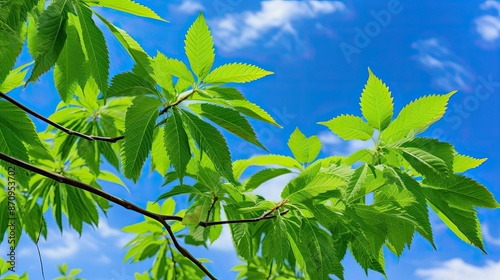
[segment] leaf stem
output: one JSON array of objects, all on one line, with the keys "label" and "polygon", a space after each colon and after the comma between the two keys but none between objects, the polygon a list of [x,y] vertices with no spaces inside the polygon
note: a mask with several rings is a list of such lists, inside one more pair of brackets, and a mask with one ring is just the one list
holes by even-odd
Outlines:
[{"label": "leaf stem", "polygon": [[164,109],[159,112],[159,116],[160,115],[167,113],[169,109],[178,105],[183,101],[190,97],[192,95],[196,92],[196,89],[194,89],[192,90],[183,96],[175,102],[171,104],[170,104],[164,108]]}]

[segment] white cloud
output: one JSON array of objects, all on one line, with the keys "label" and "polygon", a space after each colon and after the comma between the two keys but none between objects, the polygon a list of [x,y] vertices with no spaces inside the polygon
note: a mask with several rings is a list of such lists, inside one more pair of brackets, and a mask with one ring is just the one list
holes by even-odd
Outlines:
[{"label": "white cloud", "polygon": [[212,249],[226,252],[230,252],[234,251],[234,247],[231,234],[230,229],[228,225],[223,225],[223,229],[220,237],[214,243],[210,245],[210,249]]},{"label": "white cloud", "polygon": [[485,42],[491,43],[497,41],[500,37],[500,2],[494,1],[486,1],[479,6],[483,10],[489,10],[494,9],[497,15],[484,15],[479,17],[475,19],[476,30],[480,35]]},{"label": "white cloud", "polygon": [[283,189],[290,180],[297,177],[298,173],[289,173],[274,178],[264,183],[254,190],[253,193],[260,195],[267,200],[276,202],[281,201],[281,193]]},{"label": "white cloud", "polygon": [[433,77],[433,84],[442,89],[450,91],[458,89],[461,90],[469,91],[472,78],[472,74],[462,65],[458,61],[450,51],[436,38],[429,38],[431,39],[419,40],[412,44],[412,48],[416,49],[418,53],[414,58],[417,62],[429,72]]},{"label": "white cloud", "polygon": [[495,237],[491,234],[489,229],[488,224],[484,223],[486,224],[482,224],[482,230],[484,239],[486,242],[484,243],[491,245],[500,246],[500,235],[499,237]]},{"label": "white cloud", "polygon": [[[336,135],[328,131],[320,131],[318,135],[319,138],[322,143],[322,151],[329,155],[335,155],[344,156],[349,155],[359,150],[367,148],[373,148],[374,144],[372,140],[365,141],[357,140],[344,141]],[[376,137],[376,135],[373,136]]]},{"label": "white cloud", "polygon": [[218,46],[226,50],[240,49],[254,44],[265,36],[270,35],[266,44],[273,44],[285,34],[292,34],[298,41],[297,32],[293,26],[294,21],[316,18],[323,15],[345,10],[345,5],[339,1],[287,1],[275,0],[261,2],[260,10],[256,11],[248,11],[240,13],[230,13],[221,18],[214,20],[211,25],[215,41]]},{"label": "white cloud", "polygon": [[496,262],[490,260],[483,266],[477,266],[464,262],[462,259],[456,258],[444,262],[433,268],[419,269],[414,273],[422,279],[429,280],[464,280],[477,279],[500,280],[500,261]]},{"label": "white cloud", "polygon": [[177,11],[187,14],[191,14],[199,12],[199,11],[204,9],[203,5],[200,3],[196,1],[192,0],[184,0],[180,6],[176,6]]}]

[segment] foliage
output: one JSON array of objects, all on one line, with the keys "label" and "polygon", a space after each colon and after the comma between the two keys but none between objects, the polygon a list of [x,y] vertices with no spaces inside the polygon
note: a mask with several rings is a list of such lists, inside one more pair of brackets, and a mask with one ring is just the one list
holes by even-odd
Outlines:
[{"label": "foliage", "polygon": [[[348,250],[365,271],[373,270],[385,275],[383,246],[399,257],[412,243],[416,232],[435,246],[429,216],[428,205],[459,238],[484,251],[476,207],[497,208],[499,204],[485,187],[462,173],[486,161],[459,154],[450,143],[418,136],[444,115],[449,100],[454,93],[424,96],[408,104],[394,117],[393,99],[388,87],[369,70],[369,77],[361,96],[361,116],[342,115],[320,123],[345,140],[372,140],[375,148],[361,150],[347,157],[333,156],[318,159],[322,145],[317,135],[308,137],[297,128],[287,142],[293,156],[269,154],[233,161],[222,129],[267,151],[254,132],[248,117],[279,126],[269,114],[246,98],[233,84],[250,82],[268,76],[271,72],[246,63],[230,63],[214,67],[215,51],[210,30],[201,13],[188,30],[184,42],[187,61],[169,57],[159,52],[152,58],[124,31],[93,10],[92,6],[101,6],[159,20],[159,16],[148,8],[129,0],[53,0],[46,6],[44,1],[6,1],[0,12],[0,52],[0,89],[5,93],[23,84],[25,77],[30,84],[52,68],[56,87],[61,99],[56,111],[47,119],[36,116],[50,124],[45,131],[37,132],[26,108],[6,96],[0,102],[0,152],[2,156],[2,186],[8,186],[8,168],[14,161],[18,168],[17,217],[23,231],[36,243],[40,236],[47,238],[47,213],[51,212],[61,232],[64,214],[72,228],[81,234],[84,224],[98,226],[99,210],[106,213],[110,201],[145,215],[145,221],[124,227],[123,231],[135,234],[135,238],[126,245],[125,261],[135,262],[152,260],[151,270],[135,275],[136,279],[200,279],[210,272],[202,270],[205,259],[196,259],[176,242],[181,239],[187,244],[207,247],[221,236],[222,224],[229,224],[235,250],[244,263],[235,267],[240,279],[327,279],[333,275],[340,279],[344,278],[342,262]],[[146,163],[164,178],[167,190],[144,209],[103,192],[101,182],[106,181],[125,186],[119,175],[138,181]],[[100,19],[127,51],[136,64],[131,70],[114,76],[109,84],[109,55],[103,33],[95,23],[96,18]],[[290,173],[297,175],[282,188],[281,201],[269,201],[251,192],[268,180]],[[25,39],[34,62],[14,68]],[[189,207],[177,210],[173,197],[188,195]],[[59,266],[63,279],[74,279],[79,270],[67,271],[67,265]],[[7,208],[8,188],[0,188],[0,207]],[[7,229],[7,219],[0,218],[0,233],[3,238]],[[103,162],[110,163],[115,172],[103,169]],[[7,156],[32,165],[21,165]],[[259,167],[253,174],[247,169],[252,166]],[[1,273],[5,273],[5,264],[0,263]],[[224,213],[228,220],[220,220]]]}]

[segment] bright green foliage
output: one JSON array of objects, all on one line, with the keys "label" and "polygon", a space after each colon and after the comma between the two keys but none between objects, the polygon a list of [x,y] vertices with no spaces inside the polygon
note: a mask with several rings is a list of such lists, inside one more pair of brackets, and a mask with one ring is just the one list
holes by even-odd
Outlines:
[{"label": "bright green foliage", "polygon": [[27,273],[26,272],[24,273],[20,276],[17,274],[9,273],[10,264],[1,257],[0,258],[0,277],[4,280],[28,280],[29,278]]},{"label": "bright green foliage", "polygon": [[290,137],[289,142],[288,140],[288,145],[292,152],[294,156],[299,162],[304,163],[311,162],[316,159],[321,149],[321,143],[318,136],[312,136],[307,139],[304,135],[297,127]]},{"label": "bright green foliage", "polygon": [[154,11],[149,8],[142,5],[131,0],[83,0],[90,5],[96,5],[104,7],[110,8],[128,13],[135,15],[164,21],[161,17],[157,15]]},{"label": "bright green foliage", "polygon": [[[185,244],[208,247],[222,235],[222,216],[227,218],[236,253],[246,264],[236,266],[239,279],[344,279],[342,262],[349,252],[365,271],[374,270],[385,276],[385,248],[399,257],[412,243],[415,234],[420,234],[435,247],[429,215],[429,208],[462,240],[485,251],[476,208],[498,208],[499,204],[485,186],[462,173],[476,167],[486,161],[459,154],[451,144],[428,138],[416,137],[444,115],[449,99],[454,93],[421,97],[405,106],[393,121],[393,98],[387,86],[369,70],[368,80],[361,95],[361,116],[342,115],[321,123],[344,140],[374,141],[374,148],[361,150],[346,156],[333,156],[317,159],[321,151],[319,136],[306,137],[297,127],[288,141],[290,155],[263,154],[233,161],[228,144],[217,126],[267,151],[258,138],[247,117],[280,127],[272,116],[246,98],[240,89],[222,86],[228,83],[246,83],[273,73],[255,66],[242,63],[227,63],[212,70],[215,58],[214,43],[204,17],[201,13],[188,30],[184,42],[185,58],[171,58],[159,52],[153,58],[129,35],[92,10],[92,6],[102,6],[144,17],[162,20],[155,12],[130,0],[56,0],[45,6],[44,1],[7,1],[0,10],[0,89],[5,92],[20,86],[27,72],[31,83],[54,66],[54,82],[62,100],[49,120],[67,128],[66,132],[51,126],[37,133],[32,120],[24,111],[5,100],[0,100],[0,153],[12,156],[48,171],[101,189],[103,181],[126,187],[119,175],[138,181],[146,162],[150,163],[150,170],[163,176],[165,189],[154,202],[147,202],[147,211],[167,216],[166,222],[175,236]],[[13,213],[21,226],[17,228],[17,240],[23,232],[34,242],[40,237],[48,238],[47,210],[62,232],[65,215],[69,226],[81,234],[85,225],[99,225],[99,211],[106,212],[110,207],[108,199],[16,167],[17,192],[15,196],[19,207]],[[122,228],[135,236],[126,246],[125,261],[137,262],[152,260],[151,269],[135,275],[136,279],[202,279],[205,275],[176,245],[169,232],[154,219],[146,217],[144,221]],[[136,62],[131,70],[113,76],[109,85],[109,55],[102,31],[94,21],[97,17]],[[33,62],[12,69],[26,39]],[[266,194],[265,187],[282,190],[281,201],[272,201],[251,192],[258,188]],[[80,271],[61,265],[61,279],[75,279]],[[8,164],[0,164],[0,186],[8,186]],[[0,187],[0,209],[8,208],[8,189]],[[0,243],[8,226],[7,217],[0,215]],[[173,199],[186,195],[187,205],[180,209]],[[278,185],[268,182],[278,177],[289,181]],[[0,274],[6,274],[5,262],[0,259]],[[119,173],[105,170],[108,162]],[[12,275],[4,279],[28,279]],[[88,135],[79,138],[76,132]]]},{"label": "bright green foliage", "polygon": [[202,14],[200,12],[200,15],[189,29],[186,35],[185,46],[185,50],[193,72],[197,75],[198,79],[203,80],[210,71],[215,58],[212,37]]},{"label": "bright green foliage", "polygon": [[454,91],[444,95],[431,95],[420,98],[412,102],[403,108],[394,121],[382,132],[381,137],[384,140],[388,142],[393,142],[409,136],[408,134],[411,132],[416,134],[424,131],[432,124],[440,119],[444,114],[449,98],[456,92]]},{"label": "bright green foliage", "polygon": [[234,63],[232,64],[226,64],[221,66],[217,68],[213,71],[205,78],[204,83],[228,83],[232,82],[237,83],[244,83],[259,79],[263,77],[274,73],[267,71],[255,66],[241,63]]},{"label": "bright green foliage", "polygon": [[83,280],[85,279],[78,277],[74,277],[76,276],[82,272],[82,269],[74,269],[68,270],[68,268],[67,264],[64,263],[64,264],[56,266],[58,267],[59,273],[63,276],[60,276],[53,279],[56,280]]},{"label": "bright green foliage", "polygon": [[318,123],[326,126],[333,132],[343,139],[346,140],[354,140],[356,139],[365,141],[371,139],[373,134],[374,130],[370,125],[366,123],[359,117],[351,115],[342,115],[326,122],[320,122]]},{"label": "bright green foliage", "polygon": [[122,158],[124,175],[135,180],[136,181],[140,176],[140,172],[152,146],[155,122],[158,117],[158,109],[160,105],[157,99],[149,97],[136,97],[133,101],[132,105],[128,108],[125,121],[125,140],[122,149]]},{"label": "bright green foliage", "polygon": [[372,127],[380,131],[385,129],[391,121],[393,114],[393,104],[390,92],[387,86],[368,69],[369,73],[369,77],[362,94],[360,104],[362,113],[365,118]]}]

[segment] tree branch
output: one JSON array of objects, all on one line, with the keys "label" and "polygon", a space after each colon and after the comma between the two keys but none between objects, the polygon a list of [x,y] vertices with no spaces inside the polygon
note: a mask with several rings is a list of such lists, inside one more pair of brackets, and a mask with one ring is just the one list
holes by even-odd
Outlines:
[{"label": "tree branch", "polygon": [[166,222],[166,220],[182,220],[182,217],[162,215],[151,212],[125,200],[112,195],[104,191],[70,178],[65,177],[59,174],[48,171],[23,161],[17,159],[5,154],[0,153],[0,159],[25,169],[36,173],[64,184],[70,185],[77,188],[85,190],[117,204],[129,210],[142,214],[159,222],[166,228],[175,246],[180,253],[190,260],[197,266],[211,279],[216,279],[198,260],[179,244],[169,225]]},{"label": "tree branch", "polygon": [[96,140],[101,141],[107,142],[114,143],[120,140],[124,139],[124,136],[112,137],[94,136],[88,135],[69,129],[58,124],[30,109],[10,97],[4,93],[0,91],[0,97],[5,99],[12,104],[16,106],[22,110],[43,121],[43,122],[47,123],[64,132],[69,135],[73,135],[92,141]]},{"label": "tree branch", "polygon": [[211,212],[213,209],[218,199],[217,195],[214,194],[214,197],[213,202],[210,207],[207,214],[206,219],[206,221],[204,222],[209,222],[209,220]]},{"label": "tree branch", "polygon": [[185,100],[195,93],[196,91],[194,88],[193,90],[180,98],[180,99],[173,103],[167,106],[162,110],[159,112],[159,116],[160,115],[167,113],[169,109],[178,105],[183,101]]}]

